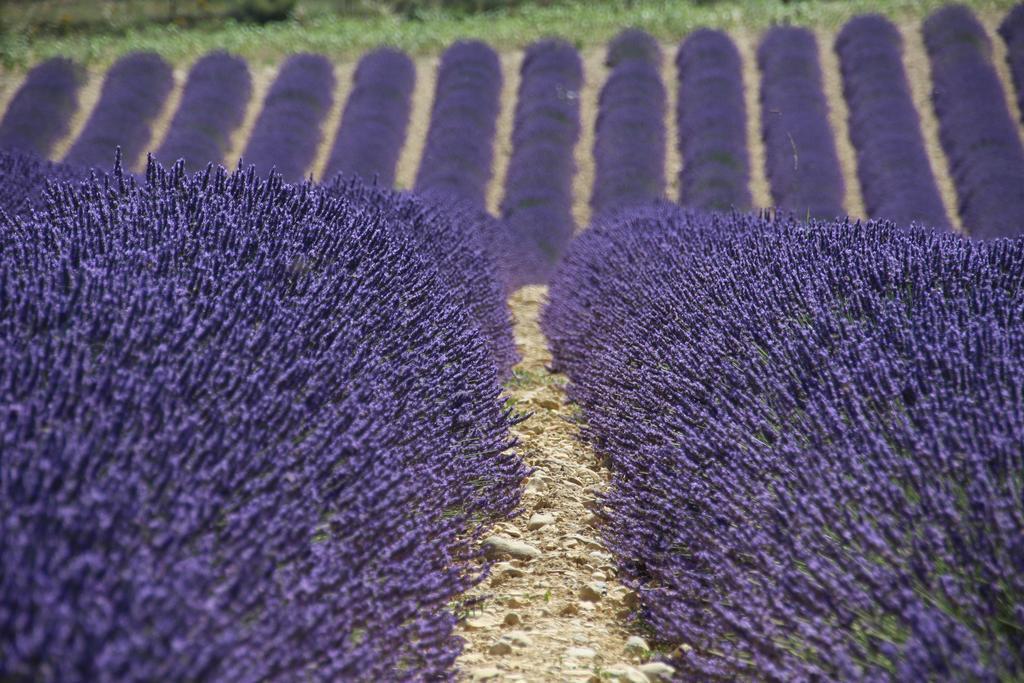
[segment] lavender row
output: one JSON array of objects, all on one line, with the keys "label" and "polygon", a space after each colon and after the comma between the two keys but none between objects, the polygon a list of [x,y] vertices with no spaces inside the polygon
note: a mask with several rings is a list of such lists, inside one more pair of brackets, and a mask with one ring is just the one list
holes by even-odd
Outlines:
[{"label": "lavender row", "polygon": [[477,581],[475,538],[515,510],[526,469],[513,453],[496,370],[478,326],[450,292],[441,265],[424,255],[430,242],[454,237],[419,200],[349,182],[324,191],[246,172],[185,175],[180,164],[170,172],[151,165],[143,185],[118,170],[79,187],[63,185],[50,196],[52,210],[18,223],[0,216],[0,398],[5,414],[0,505],[0,678],[7,680],[433,680],[450,678],[460,646],[449,605]]},{"label": "lavender row", "polygon": [[640,211],[590,229],[575,242],[554,281],[543,322],[559,366],[571,375],[570,397],[582,405],[587,436],[612,465],[612,486],[603,506],[604,534],[625,582],[640,596],[639,617],[683,680],[1014,680],[1024,675],[1024,501],[1020,494],[1024,433],[1024,241],[972,242],[948,233],[887,223],[802,222],[658,209]]},{"label": "lavender row", "polygon": [[340,173],[357,176],[369,181],[376,178],[382,186],[391,186],[394,182],[396,165],[404,142],[411,109],[411,97],[416,77],[414,65],[406,54],[397,50],[382,48],[367,54],[361,59],[354,76],[354,85],[346,103],[335,141],[323,177],[329,180]]},{"label": "lavender row", "polygon": [[1024,117],[1024,4],[1017,4],[1005,17],[999,28],[999,32],[1007,46],[1007,58],[1014,84],[1019,111]]},{"label": "lavender row", "polygon": [[197,170],[211,163],[217,164],[235,161],[226,159],[232,135],[243,122],[252,91],[252,81],[246,61],[224,52],[213,52],[198,60],[191,69],[184,87],[179,106],[171,121],[168,133],[155,155],[157,159],[168,164],[183,158],[187,170]]},{"label": "lavender row", "polygon": [[0,149],[11,150],[15,149],[34,153],[42,157],[48,157],[56,142],[69,132],[71,119],[78,105],[78,94],[84,75],[78,66],[66,58],[56,57],[36,65],[28,74],[25,80],[9,103],[0,123]]},{"label": "lavender row", "polygon": [[611,71],[600,93],[594,145],[595,179],[590,203],[595,215],[663,198],[665,190],[664,168],[666,135],[664,120],[666,93],[660,77],[661,51],[656,41],[644,31],[629,29],[619,34],[609,45],[606,62]]},{"label": "lavender row", "polygon": [[950,164],[959,199],[959,212],[965,227],[972,236],[980,238],[1011,237],[1024,233],[1024,150],[1015,123],[1009,113],[999,79],[992,63],[990,41],[984,28],[968,8],[952,4],[932,14],[923,24],[924,40],[932,67],[933,90],[932,97],[939,124],[940,138]]},{"label": "lavender row", "polygon": [[882,15],[866,15],[849,20],[838,35],[835,46],[839,58],[845,99],[849,109],[850,136],[857,153],[857,168],[869,217],[889,219],[903,225],[918,223],[940,229],[949,229],[950,225],[927,154],[918,116],[903,66],[902,55],[902,39],[897,28]]},{"label": "lavender row", "polygon": [[778,207],[804,216],[830,218],[843,214],[844,185],[832,131],[828,118],[828,106],[824,92],[817,45],[814,34],[808,29],[793,27],[775,27],[767,32],[758,51],[758,61],[761,73],[760,97],[762,126],[766,157],[766,170],[773,200]]},{"label": "lavender row", "polygon": [[275,168],[288,182],[301,180],[310,170],[323,136],[322,126],[332,102],[335,80],[332,64],[323,55],[299,54],[288,58],[281,67],[264,101],[262,109],[256,121],[242,159],[246,165],[254,165],[263,175]]},{"label": "lavender row", "polygon": [[492,173],[493,142],[499,109],[502,78],[498,56],[488,45],[478,41],[460,41],[446,50],[439,66],[430,123],[415,184],[417,192],[461,200],[478,209],[485,209],[486,189]]},{"label": "lavender row", "polygon": [[535,43],[527,50],[522,66],[512,139],[512,154],[509,164],[501,210],[503,221],[503,238],[508,244],[507,254],[510,288],[547,281],[575,231],[575,224],[572,214],[572,185],[575,172],[574,149],[580,133],[579,95],[583,77],[581,61],[576,50],[564,41],[551,40]]},{"label": "lavender row", "polygon": [[46,190],[49,183],[66,182],[86,179],[88,171],[64,164],[47,161],[33,153],[16,151],[0,151],[0,213],[5,212],[10,217],[26,216],[34,211],[44,210],[47,202]]},{"label": "lavender row", "polygon": [[741,59],[736,47],[728,35],[720,31],[702,29],[691,34],[680,46],[676,59],[679,83],[679,96],[676,111],[679,149],[683,162],[680,178],[680,204],[703,209],[748,209],[751,204],[749,185],[749,164],[746,127],[746,109],[744,97]]},{"label": "lavender row", "polygon": [[156,53],[138,52],[121,57],[107,72],[99,99],[80,134],[64,158],[65,163],[82,167],[108,167],[114,159],[115,149],[120,146],[123,157],[131,163],[141,157],[152,136],[151,124],[161,111],[173,86],[172,68]]}]

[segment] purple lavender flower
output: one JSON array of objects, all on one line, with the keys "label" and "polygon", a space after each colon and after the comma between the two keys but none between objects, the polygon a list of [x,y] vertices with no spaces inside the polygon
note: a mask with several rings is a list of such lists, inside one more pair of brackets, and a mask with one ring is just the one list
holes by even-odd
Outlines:
[{"label": "purple lavender flower", "polygon": [[47,188],[49,183],[69,182],[83,180],[88,177],[88,172],[65,164],[50,162],[33,154],[15,151],[13,152],[0,152],[0,211],[5,212],[11,217],[22,216],[45,208],[48,199]]},{"label": "purple lavender flower", "polygon": [[0,149],[16,149],[34,153],[42,157],[48,156],[56,142],[69,132],[70,122],[78,104],[78,92],[83,80],[82,70],[73,61],[60,57],[55,57],[40,63],[30,70],[25,80],[9,103],[0,123]]}]

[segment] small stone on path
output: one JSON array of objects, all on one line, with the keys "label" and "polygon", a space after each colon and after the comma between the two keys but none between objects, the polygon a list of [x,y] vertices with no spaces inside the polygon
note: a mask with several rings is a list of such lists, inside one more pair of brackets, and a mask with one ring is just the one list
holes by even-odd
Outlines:
[{"label": "small stone on path", "polygon": [[505,537],[497,536],[489,536],[483,543],[488,555],[512,557],[518,559],[535,559],[542,556],[541,551],[534,547],[526,543]]},{"label": "small stone on path", "polygon": [[639,666],[638,669],[648,677],[653,680],[668,680],[675,672],[675,668],[662,662],[651,662]]},{"label": "small stone on path", "polygon": [[638,636],[632,636],[627,639],[625,646],[626,652],[639,655],[643,655],[648,653],[650,649],[646,641],[642,638]]},{"label": "small stone on path", "polygon": [[650,680],[647,675],[636,668],[632,666],[624,664],[617,664],[602,670],[611,680],[620,681],[627,683],[649,683]]},{"label": "small stone on path", "polygon": [[586,647],[574,647],[566,650],[566,657],[580,659],[592,659],[596,656],[596,652],[592,648]]},{"label": "small stone on path", "polygon": [[548,525],[555,523],[555,515],[542,513],[534,513],[531,517],[528,523],[527,528],[530,530],[536,530]]},{"label": "small stone on path", "polygon": [[490,655],[495,655],[497,656],[510,654],[512,651],[512,646],[503,640],[492,645],[488,651]]}]

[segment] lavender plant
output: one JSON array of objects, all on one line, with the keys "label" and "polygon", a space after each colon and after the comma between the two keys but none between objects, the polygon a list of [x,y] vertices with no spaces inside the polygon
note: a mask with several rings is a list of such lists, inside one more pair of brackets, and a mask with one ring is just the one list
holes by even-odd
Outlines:
[{"label": "lavender plant", "polygon": [[0,468],[0,677],[6,680],[430,680],[450,678],[459,646],[448,604],[479,578],[469,563],[484,527],[514,512],[525,468],[508,449],[510,418],[500,404],[496,370],[476,324],[449,292],[434,265],[418,249],[403,218],[409,206],[353,185],[335,194],[223,169],[189,177],[180,164],[169,171],[150,165],[144,185],[118,170],[80,187],[61,185],[51,193],[49,210],[18,222],[0,216],[0,404],[5,417]]},{"label": "lavender plant", "polygon": [[20,87],[8,104],[0,124],[0,149],[19,150],[34,153],[42,157],[48,156],[58,140],[69,132],[71,119],[78,105],[78,91],[83,81],[83,72],[73,61],[60,57],[55,57],[40,63],[31,69]]},{"label": "lavender plant", "polygon": [[815,35],[808,29],[793,27],[776,27],[766,32],[758,51],[758,61],[761,73],[760,103],[767,172],[773,199],[777,207],[810,217],[831,218],[844,214],[843,206],[844,186],[833,134],[828,119],[828,107],[824,93]]},{"label": "lavender plant", "polygon": [[460,200],[477,209],[485,209],[486,188],[491,176],[493,140],[500,103],[502,79],[498,56],[488,45],[478,41],[459,41],[446,50],[439,66],[430,123],[415,183],[415,191]]},{"label": "lavender plant", "polygon": [[746,110],[743,91],[742,68],[739,54],[728,34],[703,28],[693,33],[681,44],[676,59],[679,83],[679,94],[676,112],[679,149],[683,162],[680,178],[680,204],[703,209],[745,209],[750,207],[749,168],[746,128]]},{"label": "lavender plant", "polygon": [[626,582],[640,593],[640,618],[683,680],[1014,680],[1024,675],[1024,450],[1024,292],[1024,241],[972,242],[950,234],[886,223],[811,222],[737,215],[708,215],[663,207],[628,214],[588,230],[573,244],[551,287],[551,304],[542,319],[560,367],[571,376],[570,396],[582,405],[587,435],[612,464],[613,484],[603,504],[606,539]]},{"label": "lavender plant", "polygon": [[47,199],[46,189],[49,183],[66,182],[85,179],[88,175],[86,171],[64,164],[50,162],[31,153],[16,151],[0,151],[0,212],[6,212],[9,219],[45,208]]},{"label": "lavender plant", "polygon": [[151,123],[160,112],[173,86],[172,68],[157,53],[137,52],[122,57],[107,72],[99,99],[83,129],[63,159],[66,163],[84,168],[95,167],[108,167],[114,159],[116,148],[120,147],[122,155],[131,165],[145,153],[151,137]]},{"label": "lavender plant", "polygon": [[583,79],[582,66],[578,53],[571,45],[559,40],[546,40],[530,45],[523,60],[512,139],[512,154],[505,183],[505,192],[501,207],[509,286],[513,289],[525,284],[546,282],[575,231],[575,224],[572,214],[572,182],[575,171],[574,149],[580,133],[579,94]]},{"label": "lavender plant", "polygon": [[225,159],[231,140],[231,136],[242,123],[252,92],[252,82],[247,63],[242,59],[224,52],[214,52],[204,56],[193,65],[186,81],[179,106],[172,119],[168,133],[155,155],[156,159],[168,164],[183,158],[187,170],[198,170],[209,164],[236,161]]},{"label": "lavender plant", "polygon": [[1015,123],[1009,113],[999,79],[992,64],[991,44],[984,28],[969,9],[961,5],[950,5],[933,13],[923,24],[923,34],[932,68],[933,86],[932,97],[939,124],[940,139],[950,163],[952,175],[958,191],[959,211],[965,227],[972,236],[982,238],[1018,236],[1024,232],[1024,150]]},{"label": "lavender plant", "polygon": [[1007,45],[1007,61],[1010,67],[1016,94],[1017,104],[1022,116],[1024,116],[1024,5],[1018,3],[1005,17],[999,28],[999,32]]},{"label": "lavender plant", "polygon": [[590,203],[595,215],[653,201],[662,197],[665,190],[664,164],[666,135],[664,121],[666,96],[659,72],[661,60],[660,48],[650,35],[637,29],[628,29],[619,34],[609,45],[606,61],[611,71],[600,93],[594,145],[595,179]]},{"label": "lavender plant", "polygon": [[365,55],[360,61],[354,77],[354,85],[346,103],[335,141],[323,176],[328,180],[340,173],[355,175],[369,181],[376,178],[381,185],[390,186],[394,183],[395,170],[404,140],[411,110],[411,97],[416,75],[413,63],[404,52],[388,48],[381,48]]},{"label": "lavender plant", "polygon": [[275,169],[289,182],[302,179],[311,167],[323,135],[322,126],[332,102],[335,80],[332,64],[325,56],[313,54],[298,54],[290,57],[283,63],[266,97],[241,160],[247,165],[254,165],[263,174]]}]

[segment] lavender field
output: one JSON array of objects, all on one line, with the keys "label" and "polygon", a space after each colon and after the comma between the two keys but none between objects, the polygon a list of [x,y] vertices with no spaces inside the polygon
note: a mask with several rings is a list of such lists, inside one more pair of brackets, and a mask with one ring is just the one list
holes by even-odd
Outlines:
[{"label": "lavender field", "polygon": [[302,47],[270,68],[220,50],[183,65],[141,49],[98,71],[59,56],[7,77],[0,98],[0,681],[33,681],[1007,681],[1024,679],[1024,4],[997,15],[954,3],[905,22],[865,13],[834,29],[782,24],[758,32],[699,27],[671,44],[630,26],[599,48],[544,36],[514,52],[466,38],[426,57],[383,45],[350,63]]}]

